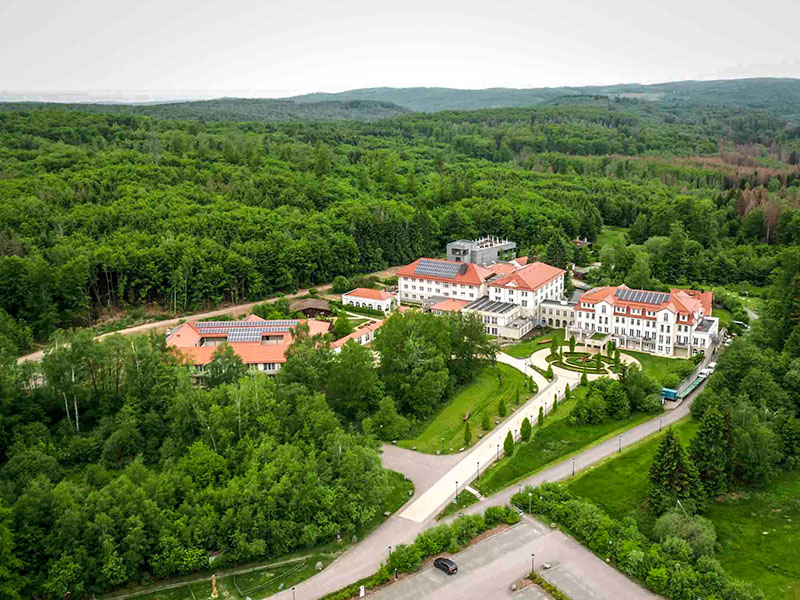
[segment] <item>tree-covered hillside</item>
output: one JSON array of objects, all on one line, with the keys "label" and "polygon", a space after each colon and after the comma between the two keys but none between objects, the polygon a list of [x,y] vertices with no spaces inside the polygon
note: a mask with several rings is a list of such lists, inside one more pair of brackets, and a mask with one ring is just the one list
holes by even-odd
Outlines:
[{"label": "tree-covered hillside", "polygon": [[336,93],[314,93],[291,98],[299,102],[319,102],[325,100],[370,100],[388,102],[420,112],[433,112],[445,110],[472,110],[484,108],[511,107],[528,107],[570,96],[612,96],[630,97],[670,104],[677,102],[699,104],[742,106],[769,109],[777,113],[800,119],[800,79],[758,78],[748,79],[705,81],[686,81],[647,85],[637,84],[624,84],[596,86],[522,89],[510,88],[495,88],[476,90],[466,90],[447,88],[365,88]]},{"label": "tree-covered hillside", "polygon": [[394,117],[410,111],[388,102],[365,100],[349,100],[345,101],[331,100],[307,103],[296,102],[291,100],[235,98],[221,98],[212,100],[143,104],[83,104],[32,102],[18,102],[0,103],[0,111],[66,110],[110,114],[138,115],[166,119],[177,119],[207,121],[292,121],[371,120]]},{"label": "tree-covered hillside", "polygon": [[670,235],[670,225],[681,222],[703,257],[675,268],[674,276],[702,282],[738,281],[765,282],[772,265],[775,244],[797,243],[798,140],[787,122],[769,113],[754,111],[663,112],[621,102],[610,107],[570,106],[409,116],[370,123],[202,123],[63,111],[0,113],[0,321],[17,348],[24,349],[33,338],[44,340],[57,328],[89,324],[103,310],[154,302],[177,313],[225,301],[235,302],[398,264],[439,252],[448,239],[493,234],[515,239],[524,251],[540,252],[553,236],[594,238],[603,224],[634,226],[637,243]]}]

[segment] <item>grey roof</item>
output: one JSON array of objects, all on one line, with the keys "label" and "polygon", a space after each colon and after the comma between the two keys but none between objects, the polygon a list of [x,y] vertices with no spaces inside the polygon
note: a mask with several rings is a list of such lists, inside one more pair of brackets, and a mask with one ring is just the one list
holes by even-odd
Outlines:
[{"label": "grey roof", "polygon": [[253,342],[260,341],[264,333],[270,333],[287,332],[298,324],[299,320],[272,320],[268,321],[211,321],[194,323],[196,328],[200,334],[227,334],[227,342]]},{"label": "grey roof", "polygon": [[414,270],[415,275],[440,277],[450,279],[455,279],[458,275],[463,265],[462,264],[438,261],[427,259],[420,259]]},{"label": "grey roof", "polygon": [[516,308],[516,305],[511,303],[491,300],[489,297],[483,297],[465,306],[463,310],[473,310],[500,314],[504,314]]},{"label": "grey roof", "polygon": [[659,305],[665,302],[669,299],[670,295],[665,293],[645,291],[646,290],[617,289],[615,293],[616,297],[623,301],[627,301],[648,304]]}]

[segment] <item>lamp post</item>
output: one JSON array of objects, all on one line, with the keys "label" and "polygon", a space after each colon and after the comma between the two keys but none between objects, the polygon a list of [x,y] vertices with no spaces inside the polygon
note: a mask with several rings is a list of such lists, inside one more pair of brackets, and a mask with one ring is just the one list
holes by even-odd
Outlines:
[{"label": "lamp post", "polygon": [[293,600],[295,600],[295,590],[296,588],[294,586],[291,588],[292,592],[292,596]]},{"label": "lamp post", "polygon": [[455,486],[455,501],[457,504],[458,490],[458,482],[456,479]]},{"label": "lamp post", "polygon": [[392,553],[392,545],[389,545],[388,548],[389,553],[389,557],[391,557]]},{"label": "lamp post", "polygon": [[528,493],[529,499],[529,514],[532,514],[532,492],[530,492]]},{"label": "lamp post", "polygon": [[622,439],[622,435],[618,435],[620,436],[618,437],[619,443],[618,452],[621,453]]},{"label": "lamp post", "polygon": [[478,461],[476,461],[476,481],[479,479],[480,475],[480,462]]},{"label": "lamp post", "polygon": [[496,462],[499,462],[499,453],[500,445],[498,442],[497,447]]},{"label": "lamp post", "polygon": [[573,456],[572,461],[572,474],[574,477],[575,473],[575,459]]},{"label": "lamp post", "polygon": [[662,431],[662,425],[663,417],[659,417],[659,431]]},{"label": "lamp post", "polygon": [[535,553],[532,552],[531,554],[532,564],[531,562],[532,566],[531,572],[534,573],[535,573]]},{"label": "lamp post", "polygon": [[518,484],[518,493],[521,494],[522,487],[521,484],[522,483]]}]

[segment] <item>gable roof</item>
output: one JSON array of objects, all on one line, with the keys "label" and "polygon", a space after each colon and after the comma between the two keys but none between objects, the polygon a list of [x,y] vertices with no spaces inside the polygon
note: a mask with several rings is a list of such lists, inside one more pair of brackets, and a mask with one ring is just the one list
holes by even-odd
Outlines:
[{"label": "gable roof", "polygon": [[493,275],[493,271],[471,263],[461,263],[442,259],[420,258],[410,264],[400,268],[397,272],[398,277],[413,277],[428,280],[444,281],[470,285],[480,285]]},{"label": "gable roof", "polygon": [[348,341],[363,337],[367,333],[376,331],[378,329],[383,325],[383,321],[370,321],[359,326],[351,333],[339,339],[334,341],[330,344],[331,348],[339,348],[348,342]]},{"label": "gable roof", "polygon": [[429,307],[431,311],[437,310],[445,312],[459,312],[470,303],[470,301],[452,298],[447,298]]},{"label": "gable roof", "polygon": [[534,262],[523,267],[513,272],[509,275],[496,280],[490,283],[490,287],[501,287],[534,291],[565,272],[563,269],[551,266],[541,262]]},{"label": "gable roof", "polygon": [[395,294],[376,289],[364,288],[357,288],[346,293],[342,296],[348,296],[368,299],[371,300],[381,300],[379,301],[387,300],[396,296]]},{"label": "gable roof", "polygon": [[[671,289],[669,293],[655,292],[648,292],[644,290],[632,290],[623,284],[619,286],[608,286],[594,288],[581,295],[580,302],[596,303],[605,301],[614,306],[626,306],[654,311],[667,310],[677,313],[692,315],[702,307],[704,315],[710,316],[713,298],[713,293],[709,291],[686,290],[677,288]],[[629,290],[633,292],[642,292],[649,294],[651,298],[660,301],[654,302],[639,302],[626,298],[637,298],[629,294],[624,298],[620,298],[618,294],[619,290]]]}]

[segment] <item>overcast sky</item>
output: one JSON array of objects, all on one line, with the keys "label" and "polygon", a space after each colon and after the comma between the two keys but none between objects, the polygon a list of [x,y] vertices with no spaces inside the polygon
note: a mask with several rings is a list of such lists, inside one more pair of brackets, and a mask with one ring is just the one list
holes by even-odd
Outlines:
[{"label": "overcast sky", "polygon": [[765,76],[800,77],[800,0],[656,0],[410,0],[404,1],[298,0],[0,0],[0,91],[154,91],[161,94],[207,91],[241,95],[272,96],[379,86],[438,86],[462,88],[559,86]]}]

